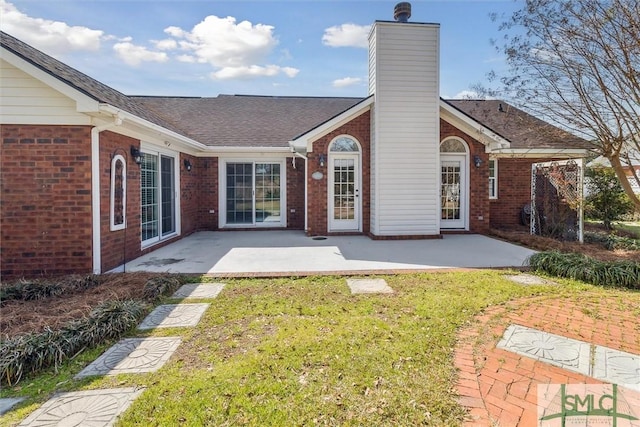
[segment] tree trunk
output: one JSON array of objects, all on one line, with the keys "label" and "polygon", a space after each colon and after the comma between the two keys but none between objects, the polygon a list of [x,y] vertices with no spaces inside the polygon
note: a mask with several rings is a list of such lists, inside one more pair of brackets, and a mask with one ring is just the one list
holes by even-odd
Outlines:
[{"label": "tree trunk", "polygon": [[618,178],[625,193],[627,194],[634,205],[636,212],[640,212],[640,198],[634,193],[630,183],[629,178],[626,174],[623,166],[620,160],[619,155],[613,155],[608,158]]}]

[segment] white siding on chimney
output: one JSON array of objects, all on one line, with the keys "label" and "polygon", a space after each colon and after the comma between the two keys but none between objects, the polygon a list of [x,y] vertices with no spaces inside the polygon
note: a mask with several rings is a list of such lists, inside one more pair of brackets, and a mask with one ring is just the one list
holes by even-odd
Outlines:
[{"label": "white siding on chimney", "polygon": [[439,235],[439,25],[433,24],[376,22],[370,36],[370,92],[375,94],[375,107],[372,114],[371,233],[379,236],[408,235]]},{"label": "white siding on chimney", "polygon": [[89,116],[76,111],[76,102],[12,65],[4,60],[0,60],[0,84],[2,99],[0,106],[0,114],[3,124],[35,124],[70,125],[90,125],[91,121]]}]

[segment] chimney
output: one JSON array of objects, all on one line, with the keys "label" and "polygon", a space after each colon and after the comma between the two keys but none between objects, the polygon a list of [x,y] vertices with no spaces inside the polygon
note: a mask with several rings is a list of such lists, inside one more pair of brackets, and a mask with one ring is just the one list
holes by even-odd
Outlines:
[{"label": "chimney", "polygon": [[394,8],[394,20],[398,22],[404,23],[408,22],[408,20],[411,16],[411,4],[408,2],[401,2],[396,4]]}]

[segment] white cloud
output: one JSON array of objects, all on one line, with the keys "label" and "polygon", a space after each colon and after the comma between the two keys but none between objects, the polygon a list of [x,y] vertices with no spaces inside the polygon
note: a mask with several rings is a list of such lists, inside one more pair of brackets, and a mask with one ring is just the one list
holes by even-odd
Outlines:
[{"label": "white cloud", "polygon": [[161,40],[156,40],[152,41],[157,49],[162,50],[173,50],[177,48],[178,46],[177,42],[173,39],[165,39]]},{"label": "white cloud", "polygon": [[341,79],[337,79],[332,82],[333,87],[340,88],[355,85],[361,82],[363,80],[360,78],[350,77],[346,77]]},{"label": "white cloud", "polygon": [[459,92],[451,99],[480,99],[482,98],[479,94],[478,92],[471,90],[464,90]]},{"label": "white cloud", "polygon": [[347,23],[339,26],[334,26],[326,29],[322,38],[323,45],[324,44],[331,47],[349,47],[368,48],[368,36],[371,27],[369,25],[363,26],[351,23]]},{"label": "white cloud", "polygon": [[249,67],[264,61],[278,43],[273,34],[274,27],[268,25],[258,24],[254,25],[248,21],[237,23],[235,18],[231,17],[221,18],[212,15],[207,17],[189,32],[177,27],[167,27],[164,32],[178,39],[180,48],[192,55],[201,63],[208,63],[217,68],[228,68]]},{"label": "white cloud", "polygon": [[212,78],[217,80],[238,79],[248,79],[260,77],[272,77],[282,73],[291,78],[295,77],[298,74],[299,70],[291,67],[282,67],[275,65],[260,66],[258,65],[249,65],[251,66],[228,67],[224,67],[221,69],[210,74]]},{"label": "white cloud", "polygon": [[144,62],[165,62],[169,59],[166,53],[162,52],[153,52],[142,46],[135,45],[129,42],[121,42],[114,44],[113,48],[119,57],[127,64],[133,66],[137,66]]},{"label": "white cloud", "polygon": [[180,55],[175,58],[180,62],[189,63],[196,63],[197,61],[195,57],[190,55]]},{"label": "white cloud", "polygon": [[27,43],[52,55],[61,54],[71,51],[99,51],[101,38],[104,33],[100,30],[95,30],[82,26],[71,26],[63,22],[30,17],[17,9],[13,4],[0,0],[1,29]]}]

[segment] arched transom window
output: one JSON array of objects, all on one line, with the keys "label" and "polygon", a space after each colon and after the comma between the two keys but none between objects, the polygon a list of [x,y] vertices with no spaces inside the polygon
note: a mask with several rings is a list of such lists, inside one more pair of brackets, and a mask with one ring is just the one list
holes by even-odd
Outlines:
[{"label": "arched transom window", "polygon": [[359,152],[359,147],[357,143],[354,139],[347,136],[342,136],[335,139],[332,143],[330,149],[331,152]]},{"label": "arched transom window", "polygon": [[440,144],[440,153],[466,153],[466,148],[465,144],[461,141],[457,139],[447,139]]}]

